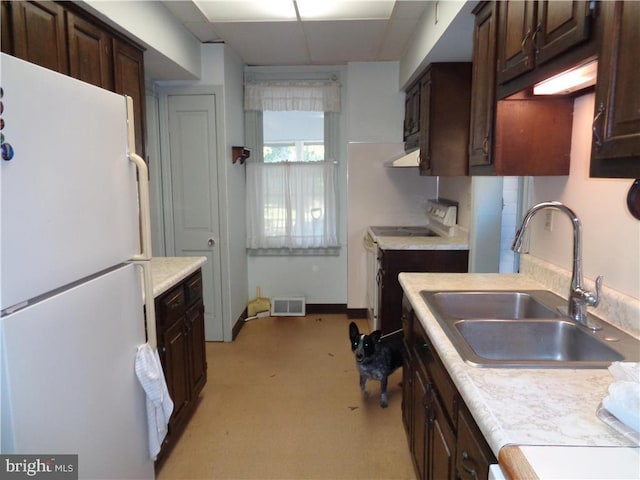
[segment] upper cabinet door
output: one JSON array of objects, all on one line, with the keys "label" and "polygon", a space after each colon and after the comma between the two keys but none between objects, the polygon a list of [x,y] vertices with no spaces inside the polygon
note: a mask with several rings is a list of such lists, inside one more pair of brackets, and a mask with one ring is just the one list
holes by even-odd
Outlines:
[{"label": "upper cabinet door", "polygon": [[113,90],[113,65],[111,47],[112,38],[109,33],[92,23],[87,21],[68,11],[67,15],[68,25],[69,49],[70,75],[75,78],[109,90]]},{"label": "upper cabinet door", "polygon": [[11,24],[13,36],[13,52],[8,52],[19,58],[52,70],[67,74],[69,73],[68,59],[65,28],[65,9],[56,3],[43,1],[22,2],[10,2],[11,14]]},{"label": "upper cabinet door", "polygon": [[430,136],[431,128],[430,122],[431,120],[431,90],[432,86],[431,69],[428,70],[420,81],[420,124],[421,126],[419,138],[420,153],[419,162],[419,173],[422,175],[429,175],[432,173]]},{"label": "upper cabinet door", "polygon": [[640,88],[640,62],[638,52],[640,41],[640,2],[618,1],[616,2],[602,2],[602,8],[605,25],[605,31],[599,60],[593,129],[591,176],[598,177],[640,178]]},{"label": "upper cabinet door", "polygon": [[535,62],[534,58],[535,52],[534,46],[535,22],[535,2],[531,0],[517,1],[500,2],[499,17],[497,76],[498,83],[503,83],[534,68]]},{"label": "upper cabinet door", "polygon": [[471,91],[469,157],[469,168],[492,165],[493,128],[495,111],[495,74],[496,52],[496,15],[497,2],[486,2],[475,12],[474,46]]},{"label": "upper cabinet door", "polygon": [[113,42],[114,86],[114,91],[119,94],[131,96],[133,100],[135,133],[136,153],[146,159],[145,152],[145,97],[144,76],[143,53],[142,51],[114,37]]},{"label": "upper cabinet door", "polygon": [[585,1],[539,1],[537,12],[537,22],[534,35],[534,48],[536,52],[536,63],[541,64],[574,46],[589,39],[589,2]]},{"label": "upper cabinet door", "polygon": [[[520,83],[525,74],[532,76],[530,85],[546,77],[573,66],[580,61],[595,53],[595,46],[590,50],[582,46],[592,40],[592,22],[590,2],[583,0],[577,1],[555,0],[523,1],[512,0],[499,2],[497,81],[498,85],[502,85],[520,77],[516,83]],[[552,60],[557,61],[555,68],[549,69]],[[528,86],[526,82],[514,91]]]}]

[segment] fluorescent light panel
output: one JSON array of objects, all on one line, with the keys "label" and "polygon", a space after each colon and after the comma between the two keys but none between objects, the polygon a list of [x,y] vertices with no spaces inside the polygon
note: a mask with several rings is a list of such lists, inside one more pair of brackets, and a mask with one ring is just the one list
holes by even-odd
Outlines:
[{"label": "fluorescent light panel", "polygon": [[234,1],[224,0],[194,0],[194,2],[211,23],[236,22],[263,22],[286,21],[296,21],[297,17],[293,1],[291,0],[268,0],[250,1],[238,0]]},{"label": "fluorescent light panel", "polygon": [[356,0],[296,0],[300,16],[302,20],[365,20],[386,19],[390,18],[394,7],[395,1],[378,0],[374,1]]},{"label": "fluorescent light panel", "polygon": [[377,0],[373,1],[357,0],[296,0],[256,0],[252,1],[244,0],[194,0],[194,2],[211,23],[234,22],[255,22],[296,21],[297,17],[294,3],[296,2],[301,20],[322,20],[326,21],[388,19],[390,18],[395,4],[395,0]]},{"label": "fluorescent light panel", "polygon": [[535,85],[533,91],[534,95],[544,95],[565,94],[577,91],[590,86],[595,85],[597,76],[597,59],[573,68],[543,81]]}]

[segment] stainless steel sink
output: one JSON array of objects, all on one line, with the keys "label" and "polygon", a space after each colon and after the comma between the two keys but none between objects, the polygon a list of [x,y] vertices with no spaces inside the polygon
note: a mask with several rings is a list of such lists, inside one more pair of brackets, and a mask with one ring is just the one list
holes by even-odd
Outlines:
[{"label": "stainless steel sink", "polygon": [[461,356],[468,364],[479,367],[570,368],[606,368],[614,361],[640,361],[640,341],[620,330],[593,317],[603,328],[594,331],[562,315],[560,309],[566,307],[567,301],[549,291],[463,291],[441,292],[422,291],[421,295]]},{"label": "stainless steel sink", "polygon": [[461,319],[470,318],[509,319],[536,318],[556,318],[560,316],[559,312],[553,310],[542,303],[529,293],[525,292],[503,291],[482,292],[478,291],[466,291],[464,292],[436,292],[428,295],[429,304],[435,308],[438,312],[448,317]]},{"label": "stainless steel sink", "polygon": [[506,320],[461,320],[455,323],[456,328],[469,345],[475,354],[469,361],[482,363],[484,359],[514,364],[522,362],[610,362],[623,360],[623,356],[585,330],[568,321],[560,320],[525,320],[517,322]]}]

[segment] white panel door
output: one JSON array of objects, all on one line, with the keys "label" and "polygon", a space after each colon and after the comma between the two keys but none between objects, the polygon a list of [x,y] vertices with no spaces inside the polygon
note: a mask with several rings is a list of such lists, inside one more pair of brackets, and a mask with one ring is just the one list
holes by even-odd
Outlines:
[{"label": "white panel door", "polygon": [[138,266],[128,265],[46,299],[0,319],[3,358],[1,375],[2,399],[1,407],[2,425],[1,447],[3,453],[40,454],[79,454],[79,478],[154,478],[154,468],[149,452],[145,396],[134,371],[137,348],[146,341]]},{"label": "white panel door", "polygon": [[168,114],[173,231],[173,237],[175,254],[179,256],[206,256],[208,261],[202,266],[203,274],[203,287],[205,310],[205,336],[207,341],[223,341],[223,335],[220,253],[219,241],[218,180],[217,162],[218,150],[216,103],[219,99],[213,94],[180,94],[167,96]]}]

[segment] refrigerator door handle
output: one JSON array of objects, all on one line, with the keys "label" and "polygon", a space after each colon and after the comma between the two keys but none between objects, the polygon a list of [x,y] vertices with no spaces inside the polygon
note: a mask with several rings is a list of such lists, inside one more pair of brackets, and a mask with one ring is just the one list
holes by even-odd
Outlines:
[{"label": "refrigerator door handle", "polygon": [[133,255],[132,260],[150,260],[152,256],[151,243],[150,209],[149,190],[149,176],[147,164],[142,157],[135,153],[135,131],[134,120],[133,99],[129,96],[125,96],[127,111],[128,150],[129,154],[129,159],[135,164],[137,171],[138,198],[140,217],[140,246],[141,250],[139,254]]},{"label": "refrigerator door handle", "polygon": [[157,351],[157,333],[156,326],[155,305],[153,291],[153,287],[151,267],[151,262],[147,260],[142,260],[138,261],[134,260],[130,262],[143,268],[143,287],[144,293],[145,313],[146,325],[147,341],[152,350]]},{"label": "refrigerator door handle", "polygon": [[140,241],[141,249],[140,253],[132,256],[132,260],[150,260],[152,256],[151,243],[150,210],[149,193],[148,170],[146,163],[140,156],[133,152],[130,152],[129,159],[135,163],[138,173],[138,192],[140,216]]},{"label": "refrigerator door handle", "polygon": [[149,177],[147,163],[135,151],[135,137],[133,107],[133,98],[125,96],[127,105],[128,141],[129,159],[135,164],[137,171],[137,177],[140,233],[140,253],[136,254],[131,257],[130,263],[141,266],[143,270],[143,285],[146,321],[147,342],[153,350],[157,351],[157,341],[156,322],[151,265],[152,250],[151,245],[150,208],[149,191]]}]

